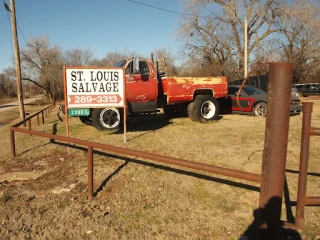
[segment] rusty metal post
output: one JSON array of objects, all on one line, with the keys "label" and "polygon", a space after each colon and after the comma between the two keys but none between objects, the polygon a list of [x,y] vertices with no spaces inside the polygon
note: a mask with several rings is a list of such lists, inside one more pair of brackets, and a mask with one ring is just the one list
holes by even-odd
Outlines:
[{"label": "rusty metal post", "polygon": [[88,147],[88,200],[91,201],[93,197],[93,147]]},{"label": "rusty metal post", "polygon": [[14,158],[16,156],[15,145],[15,139],[14,130],[10,128],[10,133],[11,147],[12,157]]},{"label": "rusty metal post", "polygon": [[309,132],[311,125],[311,117],[313,109],[313,103],[309,102],[305,102],[307,103],[303,103],[303,110],[302,108],[303,113],[302,128],[301,140],[300,159],[299,173],[298,188],[297,201],[296,212],[295,225],[299,228],[304,228],[304,212],[306,196],[307,175],[308,173],[308,165],[310,136],[310,132]]},{"label": "rusty metal post", "polygon": [[262,163],[262,180],[260,190],[259,208],[258,229],[257,239],[280,239],[281,213],[282,198],[284,187],[285,171],[287,148],[289,124],[290,112],[290,103],[293,69],[291,63],[270,63],[269,72],[268,95],[268,100],[266,122],[264,149]]},{"label": "rusty metal post", "polygon": [[37,113],[37,125],[39,126],[40,125],[39,116]]}]

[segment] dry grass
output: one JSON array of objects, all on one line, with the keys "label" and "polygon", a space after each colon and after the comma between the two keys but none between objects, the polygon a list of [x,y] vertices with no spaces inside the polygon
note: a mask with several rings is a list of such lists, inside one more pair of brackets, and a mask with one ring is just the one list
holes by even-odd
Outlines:
[{"label": "dry grass", "polygon": [[[5,124],[9,124],[13,122],[12,121],[16,120],[20,115],[18,107],[14,108],[16,109],[11,109],[5,112],[1,112],[0,115],[0,126]],[[37,112],[45,107],[43,106],[49,104],[47,99],[44,96],[43,98],[38,100],[31,103],[25,104],[25,114]],[[13,98],[4,97],[0,98],[0,105],[3,104],[13,102],[17,102],[17,98]],[[4,110],[7,107],[3,107]],[[12,105],[8,104],[10,105],[8,106],[14,106]]]},{"label": "dry grass", "polygon": [[[0,172],[46,172],[36,180],[5,182],[0,183],[0,234],[3,239],[181,239],[237,239],[248,229],[253,227],[253,211],[258,208],[259,192],[259,185],[248,182],[181,168],[137,158],[117,155],[96,150],[94,157],[94,180],[96,198],[91,202],[87,202],[87,162],[86,153],[82,147],[23,134],[16,134],[17,151],[18,157],[12,159],[10,154],[9,133],[9,125],[1,127]],[[128,124],[127,143],[123,142],[123,134],[119,132],[97,132],[92,126],[83,124],[76,118],[70,118],[70,132],[73,137],[199,162],[251,172],[260,174],[262,154],[264,143],[265,119],[256,117],[236,115],[224,115],[220,120],[202,124],[191,121],[187,118],[167,119],[161,114],[151,117],[136,119]],[[296,202],[302,116],[292,116],[290,122],[286,177],[288,187],[284,197]],[[319,180],[320,172],[320,158],[319,137],[313,137],[311,141],[308,186],[308,195],[320,196]],[[306,207],[306,229],[300,232],[302,239],[315,239],[320,236],[320,214],[319,207]],[[65,123],[59,120],[56,107],[43,126],[34,126],[37,130],[60,135],[65,135]],[[295,205],[287,208],[284,203],[282,219],[292,221],[295,214]],[[314,107],[312,126],[320,127],[320,101]],[[255,239],[254,233],[249,231],[248,235],[249,239]],[[59,115],[64,121],[64,116]]]},{"label": "dry grass", "polygon": [[3,104],[15,101],[18,99],[16,98],[14,98],[6,96],[0,96],[0,104]]}]

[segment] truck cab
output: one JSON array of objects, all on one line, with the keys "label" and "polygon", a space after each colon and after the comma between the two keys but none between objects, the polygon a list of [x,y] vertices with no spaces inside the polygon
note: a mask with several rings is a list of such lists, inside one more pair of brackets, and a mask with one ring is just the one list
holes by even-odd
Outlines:
[{"label": "truck cab", "polygon": [[157,111],[158,87],[158,83],[156,73],[153,67],[148,60],[142,60],[135,58],[132,59],[124,60],[114,64],[114,67],[123,67],[125,76],[124,75],[125,81],[126,95],[128,111],[129,114],[140,113],[149,113]]}]

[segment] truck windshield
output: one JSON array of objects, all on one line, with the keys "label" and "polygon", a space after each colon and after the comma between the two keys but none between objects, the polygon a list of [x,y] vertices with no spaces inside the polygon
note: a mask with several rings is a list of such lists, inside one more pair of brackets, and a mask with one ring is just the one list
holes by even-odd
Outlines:
[{"label": "truck windshield", "polygon": [[127,60],[123,60],[119,62],[118,62],[113,65],[115,67],[122,67],[126,64]]}]

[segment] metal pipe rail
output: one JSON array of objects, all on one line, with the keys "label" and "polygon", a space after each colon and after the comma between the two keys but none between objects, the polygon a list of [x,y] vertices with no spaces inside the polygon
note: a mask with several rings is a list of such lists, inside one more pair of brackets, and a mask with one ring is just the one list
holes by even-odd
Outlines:
[{"label": "metal pipe rail", "polygon": [[[47,117],[49,113],[50,112],[51,112],[54,107],[54,105],[50,105],[45,108],[27,117],[23,120],[13,125],[12,127],[18,127],[26,122],[28,122],[28,127],[31,131],[31,119],[35,117],[36,115],[37,119],[37,123],[39,127],[40,124],[39,113],[42,117],[42,124],[44,124],[44,118],[45,116]],[[45,113],[46,115],[44,115]]]},{"label": "metal pipe rail", "polygon": [[151,160],[175,165],[193,169],[222,175],[226,176],[259,183],[261,182],[261,175],[242,171],[234,170],[226,168],[200,163],[159,155],[146,152],[129,149],[124,148],[100,143],[68,137],[39,132],[27,129],[19,128],[15,126],[10,127],[11,145],[12,156],[15,157],[16,155],[14,132],[19,132],[62,141],[75,144],[82,145],[88,147],[88,199],[92,201],[93,193],[93,148],[97,148],[108,151],[142,158]]},{"label": "metal pipe rail", "polygon": [[306,194],[307,179],[308,171],[309,152],[310,146],[310,136],[315,135],[320,136],[320,128],[315,128],[311,127],[311,123],[313,107],[313,102],[305,102],[302,109],[303,115],[302,125],[301,144],[300,160],[299,173],[298,190],[296,212],[295,225],[299,228],[303,229],[305,224],[304,213],[305,206],[310,205],[320,206],[320,197],[307,197]]}]

